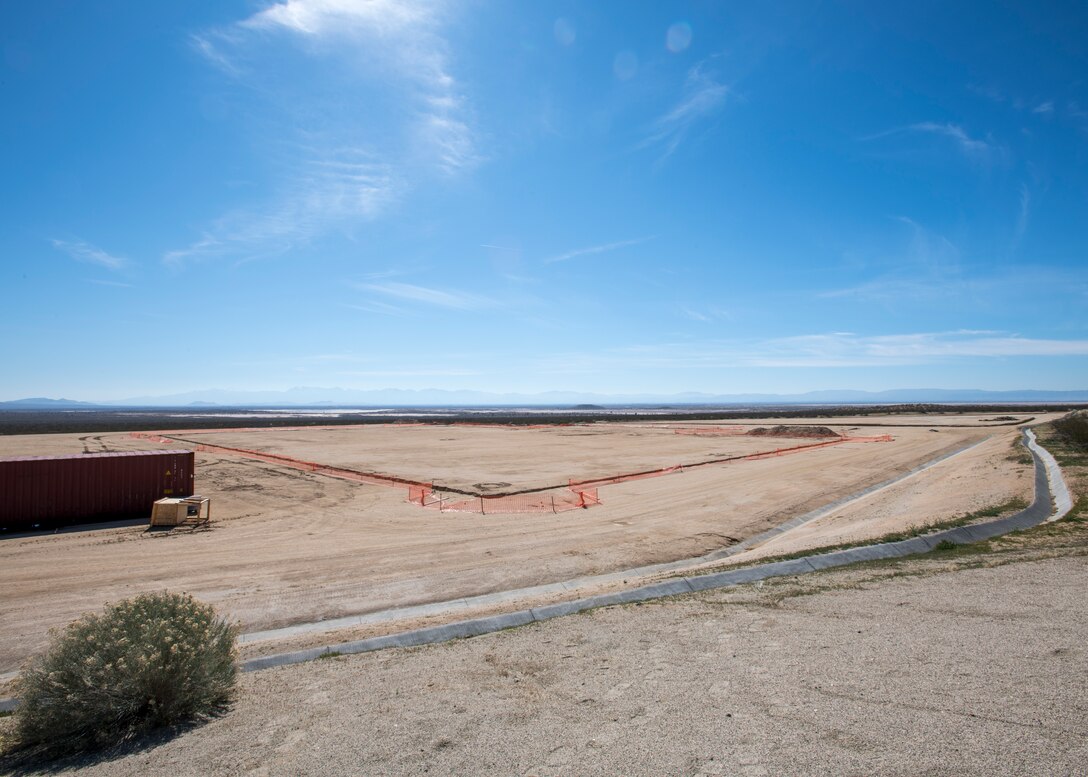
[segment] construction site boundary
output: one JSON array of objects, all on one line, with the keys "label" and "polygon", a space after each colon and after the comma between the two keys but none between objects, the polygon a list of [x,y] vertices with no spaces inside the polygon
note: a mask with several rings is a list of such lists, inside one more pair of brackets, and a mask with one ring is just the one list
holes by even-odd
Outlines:
[{"label": "construction site boundary", "polygon": [[[680,473],[688,469],[741,461],[751,461],[782,456],[854,442],[890,442],[894,438],[890,435],[863,437],[842,437],[738,456],[722,457],[658,468],[583,480],[570,479],[565,483],[496,494],[484,494],[383,473],[364,472],[256,450],[194,441],[181,436],[201,433],[206,430],[192,430],[181,433],[159,432],[130,432],[131,437],[166,444],[178,442],[194,446],[196,451],[231,454],[327,476],[374,485],[407,489],[407,502],[442,512],[485,514],[556,513],[588,508],[602,503],[598,489],[604,486]],[[309,430],[323,427],[298,427]]]}]

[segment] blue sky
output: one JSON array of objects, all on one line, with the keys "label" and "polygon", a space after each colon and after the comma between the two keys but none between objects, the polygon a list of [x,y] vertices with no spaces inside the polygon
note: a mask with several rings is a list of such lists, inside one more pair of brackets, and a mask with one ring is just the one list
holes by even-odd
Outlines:
[{"label": "blue sky", "polygon": [[1088,389],[1088,12],[1074,3],[571,3],[312,0],[172,3],[43,1],[0,5],[0,181],[2,285],[0,399],[45,395],[95,400],[208,388],[283,389],[294,386],[436,388],[531,392],[559,389],[610,393],[763,392],[914,387]]}]

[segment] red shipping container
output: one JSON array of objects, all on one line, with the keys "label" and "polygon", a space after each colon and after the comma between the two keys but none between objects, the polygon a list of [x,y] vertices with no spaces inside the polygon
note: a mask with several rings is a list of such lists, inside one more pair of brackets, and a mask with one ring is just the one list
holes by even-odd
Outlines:
[{"label": "red shipping container", "polygon": [[23,457],[0,459],[0,531],[23,531],[82,523],[88,523],[150,516],[153,502],[164,497],[184,497],[194,494],[195,454],[186,450],[161,450],[40,457]]}]

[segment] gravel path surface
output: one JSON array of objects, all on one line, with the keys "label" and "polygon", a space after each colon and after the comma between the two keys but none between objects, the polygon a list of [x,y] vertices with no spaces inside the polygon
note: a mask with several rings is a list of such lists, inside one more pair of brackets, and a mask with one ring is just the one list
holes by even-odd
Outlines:
[{"label": "gravel path surface", "polygon": [[935,560],[906,561],[875,583],[872,570],[854,568],[639,606],[609,608],[525,628],[434,646],[331,659],[243,676],[238,703],[229,715],[143,751],[83,766],[88,775],[291,774],[626,774],[1084,774],[1088,752],[1088,557],[1070,556],[945,572]]}]

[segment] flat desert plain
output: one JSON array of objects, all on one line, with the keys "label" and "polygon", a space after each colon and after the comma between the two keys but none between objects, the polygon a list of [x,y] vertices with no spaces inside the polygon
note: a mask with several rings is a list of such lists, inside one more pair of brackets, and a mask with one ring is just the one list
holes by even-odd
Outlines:
[{"label": "flat desert plain", "polygon": [[[661,476],[601,486],[600,505],[558,514],[483,514],[439,512],[406,502],[406,489],[355,482],[222,452],[198,452],[196,491],[213,499],[213,521],[207,529],[148,532],[143,524],[5,537],[0,546],[0,673],[11,673],[46,644],[47,632],[107,603],[147,590],[185,591],[216,606],[248,633],[366,613],[530,587],[703,556],[871,487],[902,478],[733,559],[868,538],[1032,496],[1031,468],[1012,448],[1019,433],[1015,423],[989,415],[928,415],[796,420],[788,423],[825,425],[846,436],[892,435],[889,442],[849,442],[782,456],[701,466]],[[812,441],[792,438],[677,434],[677,430],[716,424],[627,422],[546,428],[505,428],[459,425],[373,425],[354,427],[168,433],[182,442],[161,443],[124,434],[0,436],[0,456],[77,454],[84,451],[230,446],[491,493],[565,485],[570,478],[583,480],[767,451]],[[294,645],[260,641],[244,645],[244,656]],[[777,425],[779,420],[743,421],[743,428]],[[942,456],[944,460],[910,476],[911,471]],[[406,625],[390,621],[381,628],[395,632]],[[586,593],[572,586],[570,597]]]}]

